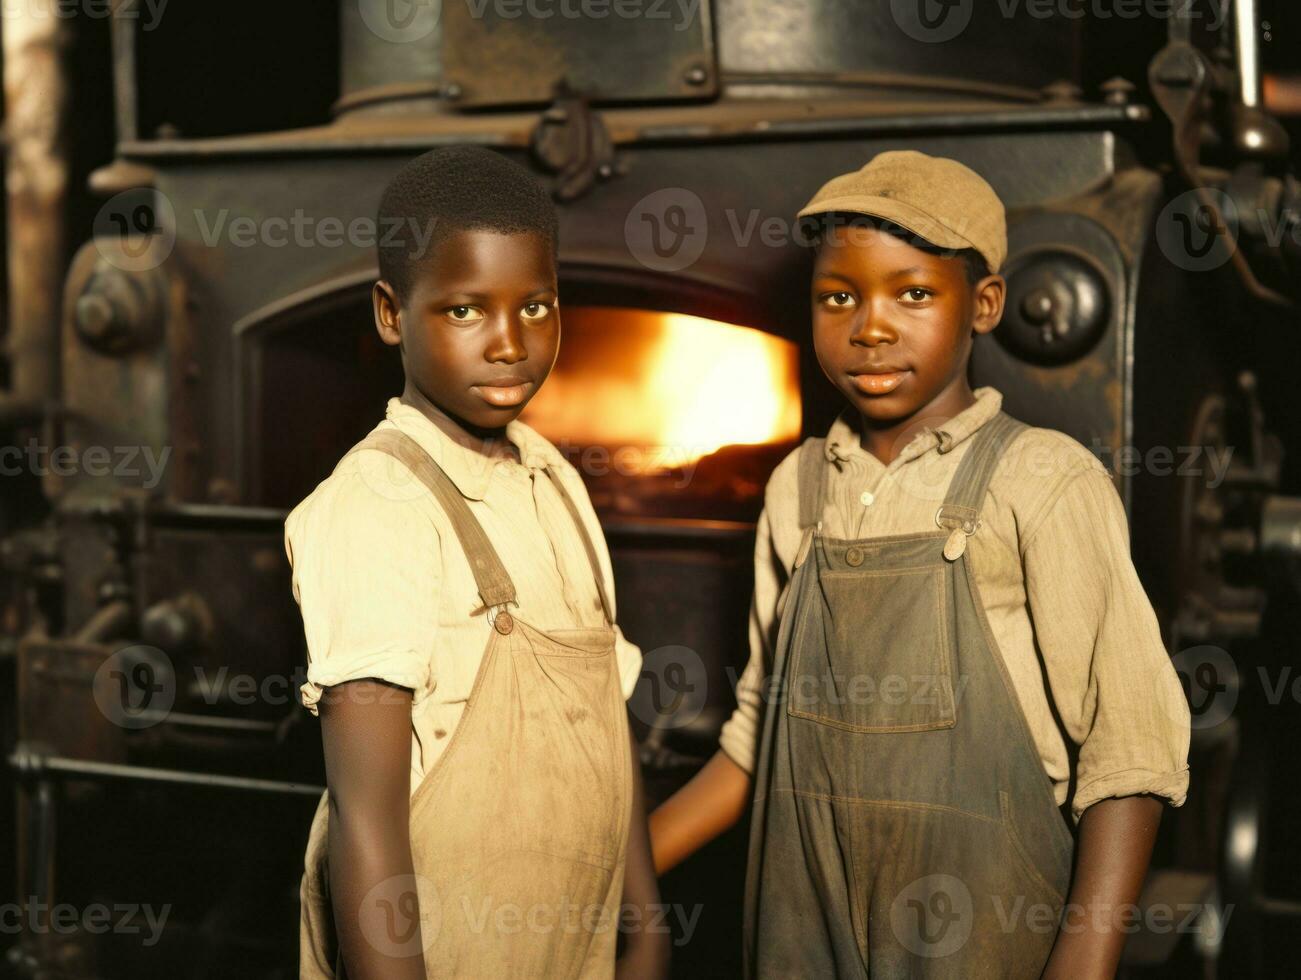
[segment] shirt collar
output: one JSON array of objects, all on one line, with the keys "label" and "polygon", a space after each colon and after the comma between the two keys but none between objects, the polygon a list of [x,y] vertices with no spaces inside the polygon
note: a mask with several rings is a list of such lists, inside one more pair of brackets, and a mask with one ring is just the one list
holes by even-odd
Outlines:
[{"label": "shirt collar", "polygon": [[[933,449],[942,454],[947,453],[975,433],[981,426],[995,417],[1001,408],[1002,396],[999,390],[986,386],[974,389],[974,403],[948,420],[936,426],[926,425],[924,419],[919,421],[923,426],[903,448],[896,460],[902,463],[916,458]],[[842,413],[835,421],[829,430],[825,445],[826,458],[830,461],[846,461],[857,453],[868,454],[862,447],[858,434]]]},{"label": "shirt collar", "polygon": [[[393,397],[386,404],[386,420],[414,440],[438,463],[464,497],[474,500],[484,500],[496,466],[507,461],[497,458],[491,458],[457,443],[417,409]],[[561,458],[558,450],[547,440],[526,424],[516,420],[506,424],[505,436],[519,451],[521,464],[533,473],[557,464]]]}]

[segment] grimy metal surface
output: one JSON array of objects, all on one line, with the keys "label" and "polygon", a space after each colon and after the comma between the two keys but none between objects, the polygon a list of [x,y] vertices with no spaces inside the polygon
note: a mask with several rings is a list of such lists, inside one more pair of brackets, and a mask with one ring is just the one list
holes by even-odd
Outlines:
[{"label": "grimy metal surface", "polygon": [[[804,331],[803,251],[791,231],[771,237],[761,226],[774,220],[786,227],[811,187],[884,149],[906,146],[957,157],[986,172],[1012,209],[1032,209],[1047,199],[1069,199],[1110,179],[1113,141],[1107,130],[1042,133],[948,135],[871,140],[850,138],[732,144],[701,143],[690,147],[633,146],[623,152],[624,175],[561,207],[561,261],[575,270],[565,288],[582,288],[585,273],[655,288],[661,309],[708,315],[695,298],[730,303],[741,322],[797,339]],[[285,379],[256,377],[256,357],[266,334],[285,320],[287,300],[334,283],[339,301],[368,291],[374,256],[362,246],[288,250],[267,242],[236,244],[222,237],[212,246],[205,241],[217,214],[260,221],[297,214],[334,216],[345,224],[374,215],[380,188],[402,163],[403,155],[352,154],[344,157],[301,159],[290,170],[277,160],[178,161],[158,174],[158,188],[172,203],[178,225],[174,258],[202,277],[205,268],[222,269],[222,289],[209,291],[195,318],[201,368],[199,387],[214,396],[202,405],[206,440],[201,486],[213,480],[233,482],[243,503],[262,504],[251,464],[262,434],[239,422],[259,416],[257,385],[282,385]],[[703,234],[697,261],[671,276],[640,263],[625,242],[625,220],[637,201],[664,188],[680,188],[700,201]],[[1119,402],[1108,410],[1112,419],[1102,428],[1068,419],[1072,433],[1086,442],[1121,431]],[[1024,164],[1026,180],[998,165],[1009,150]],[[1126,243],[1139,252],[1141,241]]]}]

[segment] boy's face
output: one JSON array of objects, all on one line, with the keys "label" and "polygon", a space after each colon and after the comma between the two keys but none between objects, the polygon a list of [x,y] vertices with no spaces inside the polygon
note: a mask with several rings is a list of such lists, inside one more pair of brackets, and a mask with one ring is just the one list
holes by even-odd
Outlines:
[{"label": "boy's face", "polygon": [[505,233],[474,228],[449,235],[416,269],[406,301],[400,305],[392,287],[382,280],[374,288],[376,326],[385,343],[401,346],[408,387],[414,386],[427,400],[460,423],[481,430],[498,429],[517,417],[546,379],[555,363],[560,337],[556,271],[553,251],[547,239],[535,233]]},{"label": "boy's face", "polygon": [[930,254],[874,227],[850,226],[833,230],[818,249],[812,281],[812,313],[814,346],[819,363],[830,380],[866,420],[884,423],[902,420],[929,409],[941,410],[945,395],[966,383],[966,368],[974,333],[992,331],[1002,315],[1004,280],[995,274],[971,286],[963,259]]}]

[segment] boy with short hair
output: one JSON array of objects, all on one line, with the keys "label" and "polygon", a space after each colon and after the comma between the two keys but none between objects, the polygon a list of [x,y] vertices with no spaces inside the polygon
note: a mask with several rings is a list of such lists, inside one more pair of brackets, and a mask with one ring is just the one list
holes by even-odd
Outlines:
[{"label": "boy with short hair", "polygon": [[[1122,912],[1139,898],[1164,799],[1178,807],[1187,793],[1188,706],[1130,558],[1126,516],[1108,472],[1081,444],[1059,432],[1028,427],[1002,413],[999,391],[968,386],[967,369],[973,339],[998,325],[1004,302],[1005,219],[1003,205],[987,182],[958,162],[904,151],[881,153],[861,170],[830,180],[799,214],[819,227],[812,287],[813,340],[819,362],[848,405],[824,439],[810,439],[773,472],[758,529],[750,661],[738,685],[738,709],[722,731],[721,750],[689,784],[651,815],[656,865],[664,871],[736,821],[755,790],[745,909],[745,974],[754,977],[1100,978],[1114,976],[1125,934]],[[1078,840],[1060,815],[1071,776],[1065,737],[1079,747],[1072,807]]]},{"label": "boy with short hair", "polygon": [[[378,224],[408,232],[379,247],[380,280],[372,287],[375,324],[384,343],[400,348],[406,381],[402,396],[388,401],[386,417],[288,517],[285,538],[310,653],[304,705],[321,715],[328,786],[312,826],[303,878],[300,976],[369,978],[545,976],[595,978],[613,977],[622,902],[640,912],[658,900],[642,808],[640,772],[624,704],[638,677],[641,653],[617,630],[609,554],[582,481],[556,448],[516,418],[549,375],[559,344],[555,210],[544,188],[522,168],[485,148],[452,147],[425,153],[402,168],[382,195]],[[618,975],[661,976],[667,961],[667,937],[630,933]]]}]

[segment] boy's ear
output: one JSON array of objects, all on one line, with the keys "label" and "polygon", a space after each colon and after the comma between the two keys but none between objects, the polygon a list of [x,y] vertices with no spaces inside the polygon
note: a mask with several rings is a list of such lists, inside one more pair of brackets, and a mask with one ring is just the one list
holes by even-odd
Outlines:
[{"label": "boy's ear", "polygon": [[1002,318],[1006,296],[1006,281],[1002,276],[995,274],[984,278],[974,287],[975,295],[975,314],[972,327],[976,333],[982,334],[990,332],[998,325]]},{"label": "boy's ear", "polygon": [[377,331],[383,342],[390,346],[399,346],[401,342],[400,304],[395,290],[391,284],[385,280],[377,280],[372,288],[372,298],[374,318]]}]

